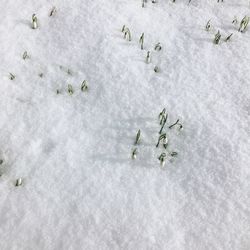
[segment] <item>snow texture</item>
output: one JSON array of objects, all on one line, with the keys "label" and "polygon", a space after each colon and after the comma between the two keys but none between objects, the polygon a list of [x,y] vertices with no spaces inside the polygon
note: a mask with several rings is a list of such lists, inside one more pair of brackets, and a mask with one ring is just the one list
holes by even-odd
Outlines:
[{"label": "snow texture", "polygon": [[[218,3],[214,0],[178,0],[174,3],[169,0],[159,0],[154,4],[148,1],[142,9],[140,0],[18,0],[0,0],[0,65],[1,83],[0,156],[3,162],[0,166],[0,250],[81,249],[108,249],[239,250],[250,250],[250,63],[250,28],[243,33],[237,31],[240,21],[245,15],[250,16],[250,6],[248,0],[230,0]],[[169,140],[168,150],[178,152],[177,158],[167,158],[166,165],[161,167],[157,158],[164,150],[162,146],[155,148],[160,127],[157,114],[165,107],[169,115],[165,131]],[[137,159],[130,159],[137,130],[141,128],[141,141],[137,148],[138,152]],[[131,30],[132,42],[125,40],[121,31],[123,24]],[[185,130],[168,129],[178,118]],[[31,17],[34,12],[38,19],[38,29],[31,29]],[[218,46],[213,43],[214,36],[219,29],[223,38]],[[82,80],[87,80],[89,89],[85,93],[80,90]],[[144,51],[140,49],[139,38],[144,31],[145,35]],[[147,51],[151,51],[151,63],[145,63]],[[73,86],[74,93],[70,96],[67,91],[68,83]],[[154,51],[154,45],[160,41],[162,51]],[[211,18],[211,29],[207,32],[204,27]],[[15,183],[18,178],[22,178],[22,186],[15,187]],[[56,12],[49,18],[49,11],[56,6]],[[232,33],[232,38],[227,43],[223,40]],[[14,80],[9,80],[9,73],[16,75]],[[26,50],[29,57],[24,60],[22,56]],[[154,66],[159,66],[160,72],[154,73]],[[239,24],[232,24],[235,15]]]}]

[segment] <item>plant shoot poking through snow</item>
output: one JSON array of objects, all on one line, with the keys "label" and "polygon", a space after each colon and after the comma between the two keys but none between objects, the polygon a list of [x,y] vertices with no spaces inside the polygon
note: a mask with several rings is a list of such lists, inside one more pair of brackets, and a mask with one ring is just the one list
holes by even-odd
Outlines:
[{"label": "plant shoot poking through snow", "polygon": [[160,51],[162,48],[161,44],[160,43],[160,42],[156,44],[154,48],[156,51]]},{"label": "plant shoot poking through snow", "polygon": [[69,95],[72,95],[74,93],[73,88],[71,84],[68,84],[68,91]]},{"label": "plant shoot poking through snow", "polygon": [[137,149],[135,149],[137,148],[133,149],[132,154],[132,159],[136,159],[137,155]]},{"label": "plant shoot poking through snow", "polygon": [[160,70],[158,66],[155,66],[154,69],[155,74],[156,73],[160,72]]},{"label": "plant shoot poking through snow", "polygon": [[161,134],[164,127],[166,123],[168,115],[164,116],[163,116],[160,122],[161,126],[162,125],[160,130],[159,133],[160,134]]},{"label": "plant shoot poking through snow", "polygon": [[162,118],[166,116],[166,109],[164,108],[160,113],[158,117],[160,121],[160,125],[162,125],[161,122]]},{"label": "plant shoot poking through snow", "polygon": [[160,125],[163,125],[165,123],[167,116],[168,115],[164,114],[161,116],[160,123]]},{"label": "plant shoot poking through snow", "polygon": [[144,33],[142,33],[141,38],[140,36],[139,42],[141,46],[141,50],[143,50],[144,42]]},{"label": "plant shoot poking through snow", "polygon": [[32,17],[32,27],[33,29],[37,29],[38,27],[37,18],[35,14],[33,14]]},{"label": "plant shoot poking through snow", "polygon": [[162,153],[158,158],[162,167],[163,166],[165,165],[166,153]]},{"label": "plant shoot poking through snow", "polygon": [[137,145],[139,143],[140,139],[141,133],[140,129],[139,129],[136,136],[135,145]]},{"label": "plant shoot poking through snow", "polygon": [[57,8],[53,7],[49,14],[50,17],[54,15],[56,13],[56,9]]},{"label": "plant shoot poking through snow", "polygon": [[28,58],[28,55],[26,50],[23,54],[23,58],[24,60]]},{"label": "plant shoot poking through snow", "polygon": [[215,44],[219,44],[221,36],[219,29],[215,36],[214,41]]},{"label": "plant shoot poking through snow", "polygon": [[81,88],[82,93],[83,92],[88,90],[88,87],[87,82],[85,79],[82,83]]},{"label": "plant shoot poking through snow", "polygon": [[206,25],[205,29],[207,30],[205,31],[209,31],[211,27],[210,22],[212,20],[209,20]]},{"label": "plant shoot poking through snow", "polygon": [[170,156],[173,157],[177,156],[178,154],[178,153],[173,151],[173,152],[170,153]]},{"label": "plant shoot poking through snow", "polygon": [[9,78],[10,80],[14,80],[15,79],[15,75],[11,73],[9,73]]},{"label": "plant shoot poking through snow", "polygon": [[169,129],[173,128],[173,127],[178,125],[179,126],[179,130],[182,130],[183,128],[182,124],[179,123],[179,119],[177,119],[177,121],[173,124],[169,126]]},{"label": "plant shoot poking through snow", "polygon": [[162,134],[159,136],[158,141],[156,145],[156,147],[158,147],[161,141],[163,143],[163,147],[166,149],[167,148],[168,140],[166,136],[166,133]]},{"label": "plant shoot poking through snow", "polygon": [[124,30],[124,39],[128,39],[126,40],[131,41],[131,33],[129,29],[129,28],[126,27]]},{"label": "plant shoot poking through snow", "polygon": [[231,38],[233,34],[232,32],[227,38],[226,36],[225,42],[229,41]]},{"label": "plant shoot poking through snow", "polygon": [[148,51],[147,54],[146,58],[146,62],[147,64],[150,63],[150,51]]},{"label": "plant shoot poking through snow", "polygon": [[245,16],[242,20],[240,24],[239,30],[237,31],[241,32],[244,32],[246,30],[249,23],[250,17]]},{"label": "plant shoot poking through snow", "polygon": [[15,186],[21,186],[22,184],[22,178],[18,178],[16,181]]}]

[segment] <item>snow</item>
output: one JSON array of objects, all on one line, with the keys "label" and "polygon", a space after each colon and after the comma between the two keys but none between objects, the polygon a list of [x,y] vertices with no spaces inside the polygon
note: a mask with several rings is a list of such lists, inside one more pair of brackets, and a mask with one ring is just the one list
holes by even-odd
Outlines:
[{"label": "snow", "polygon": [[[175,1],[159,0],[154,5],[149,0],[143,9],[140,0],[119,0],[113,1],[91,0],[45,0],[0,1],[0,59],[1,88],[0,157],[4,161],[0,166],[0,222],[0,250],[69,249],[205,249],[250,250],[250,128],[250,65],[250,29],[243,33],[237,31],[239,24],[232,24],[235,15],[239,22],[245,15],[250,16],[249,2],[244,0],[233,0],[220,3],[210,0]],[[164,106],[169,114],[165,131],[169,140],[168,150],[179,153],[162,168],[157,158],[165,149],[155,147],[160,127],[157,118]],[[137,130],[141,129],[141,141],[137,148],[138,154],[135,160],[130,159]],[[214,34],[220,29],[223,39],[233,33],[231,41],[213,45]],[[124,41],[121,29],[124,24],[131,30],[132,42]],[[166,129],[178,119],[183,123],[184,130]],[[34,12],[38,19],[38,29],[31,29],[31,17]],[[145,32],[145,49],[141,51],[138,39]],[[89,91],[81,92],[80,87],[83,80],[87,80]],[[154,45],[159,42],[163,45],[161,51],[153,51]],[[212,27],[209,32],[205,31],[205,25],[210,18]],[[151,63],[145,64],[147,51],[151,51]],[[73,86],[74,92],[71,96],[67,93],[68,83]],[[15,187],[17,178],[22,178],[22,186]],[[56,12],[51,18],[48,13],[56,6]],[[26,50],[30,58],[23,60],[22,55]],[[160,73],[154,73],[154,66],[159,66]],[[17,77],[13,80],[9,80],[9,72]],[[66,73],[69,68],[72,74]]]}]

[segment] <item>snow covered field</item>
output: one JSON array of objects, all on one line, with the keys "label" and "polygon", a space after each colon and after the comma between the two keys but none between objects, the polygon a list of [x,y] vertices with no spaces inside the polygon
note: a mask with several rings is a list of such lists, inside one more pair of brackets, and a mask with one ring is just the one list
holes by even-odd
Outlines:
[{"label": "snow covered field", "polygon": [[[242,17],[250,15],[249,0],[226,0],[222,3],[215,0],[192,0],[189,5],[187,0],[159,0],[154,5],[149,0],[142,9],[140,0],[16,0],[0,0],[0,69],[1,81],[0,158],[4,161],[0,166],[0,250],[81,249],[116,249],[231,250],[250,250],[250,28],[243,33],[237,31]],[[156,148],[160,128],[158,116],[163,107],[167,109],[168,117],[165,129],[169,142],[167,150],[162,147]],[[158,158],[161,152],[178,151],[177,157],[167,157],[165,167],[160,165]],[[136,160],[131,159],[136,133],[141,129],[141,137]],[[131,30],[132,42],[125,40],[121,31],[123,24]],[[183,124],[183,131],[167,128],[178,119]],[[38,29],[31,29],[31,17],[34,12],[38,19]],[[219,29],[222,37],[218,46],[213,43],[214,36]],[[144,50],[140,50],[139,37],[145,32]],[[81,92],[82,81],[87,80],[88,91]],[[160,41],[162,51],[154,51],[154,45]],[[147,51],[151,51],[151,63],[146,63]],[[15,187],[17,178],[22,178],[22,186]],[[68,95],[68,84],[72,85],[74,94]],[[209,19],[212,26],[209,31],[204,30]],[[57,11],[49,18],[49,13],[54,5]],[[154,66],[159,66],[160,72],[154,73]],[[225,38],[232,33],[230,41],[224,42]],[[29,58],[21,58],[26,50]],[[239,23],[231,24],[236,16]],[[16,78],[11,81],[9,73]]]}]

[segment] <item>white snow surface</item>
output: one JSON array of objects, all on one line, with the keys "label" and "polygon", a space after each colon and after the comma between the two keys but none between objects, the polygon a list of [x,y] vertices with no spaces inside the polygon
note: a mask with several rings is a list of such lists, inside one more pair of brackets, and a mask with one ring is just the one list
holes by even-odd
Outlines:
[{"label": "white snow surface", "polygon": [[[246,15],[250,15],[249,0],[226,0],[222,3],[212,0],[176,0],[176,4],[166,0],[159,0],[154,5],[149,0],[143,9],[140,0],[15,0],[0,0],[0,67],[1,83],[0,156],[4,163],[0,165],[0,250],[73,249],[146,249],[201,250],[205,249],[246,250],[250,249],[250,80],[250,28],[244,34],[237,31],[239,24],[232,24],[235,15],[239,21]],[[158,114],[165,107],[169,115],[166,130],[169,141],[168,151],[177,151],[179,155],[172,160],[168,158],[165,166],[161,167],[157,158],[165,149],[155,147],[159,134]],[[130,159],[137,130],[141,128],[141,139],[136,160]],[[213,45],[214,35],[219,29],[223,38],[233,33],[231,41]],[[131,30],[132,42],[124,40],[121,29],[124,24]],[[168,129],[168,127],[179,118],[185,130]],[[34,12],[38,19],[38,29],[31,29],[31,17]],[[145,49],[141,50],[138,42],[141,33],[145,32]],[[80,85],[85,78],[90,89],[86,92],[81,92]],[[146,51],[151,51],[151,63],[145,64]],[[154,51],[154,44],[161,41],[162,51]],[[67,91],[68,84],[72,84],[74,92],[70,97]],[[212,26],[209,32],[204,29],[209,18]],[[22,177],[23,184],[16,188],[15,180]],[[50,18],[49,13],[54,5],[58,11]],[[17,77],[13,80],[9,80],[9,71]],[[23,60],[24,50],[31,57]],[[157,74],[153,70],[156,65],[161,69]],[[67,74],[68,67],[73,74]]]}]

